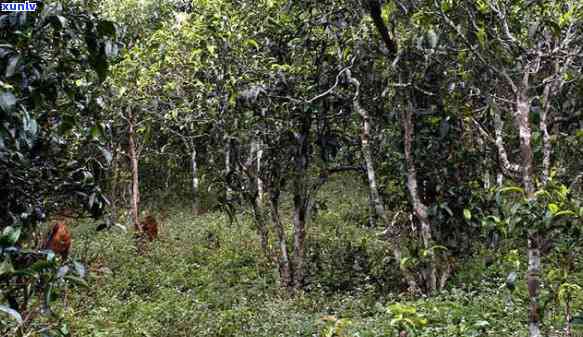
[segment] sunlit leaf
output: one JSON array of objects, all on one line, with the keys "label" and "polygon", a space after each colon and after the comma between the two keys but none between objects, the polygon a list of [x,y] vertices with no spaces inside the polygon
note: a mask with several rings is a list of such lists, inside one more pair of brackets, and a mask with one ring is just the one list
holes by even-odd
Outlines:
[{"label": "sunlit leaf", "polygon": [[0,311],[5,313],[7,314],[14,319],[20,324],[24,323],[23,322],[22,316],[15,310],[11,308],[4,305],[0,305]]},{"label": "sunlit leaf", "polygon": [[472,217],[471,211],[468,209],[464,209],[463,213],[465,220],[470,221]]},{"label": "sunlit leaf", "polygon": [[6,112],[11,112],[14,108],[16,104],[16,98],[13,93],[5,91],[0,93],[0,107]]}]

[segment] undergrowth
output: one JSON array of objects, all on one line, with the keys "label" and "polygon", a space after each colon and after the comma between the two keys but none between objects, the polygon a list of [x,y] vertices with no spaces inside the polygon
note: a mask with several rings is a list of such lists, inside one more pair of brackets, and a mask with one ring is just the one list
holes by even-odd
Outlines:
[{"label": "undergrowth", "polygon": [[[515,252],[503,249],[496,254],[490,266],[484,267],[484,256],[492,253],[480,248],[463,262],[448,289],[433,297],[413,296],[401,290],[395,261],[391,260],[388,248],[377,234],[379,229],[366,228],[366,206],[352,202],[363,198],[350,198],[351,191],[335,185],[323,192],[336,195],[314,215],[309,229],[308,254],[309,268],[305,292],[291,296],[279,289],[277,269],[273,262],[262,255],[249,216],[241,215],[238,222],[230,226],[223,215],[215,213],[194,217],[187,210],[173,209],[162,224],[160,239],[148,245],[145,254],[137,254],[131,234],[114,229],[96,234],[91,226],[75,228],[75,256],[87,264],[90,273],[88,289],[72,292],[61,310],[72,337],[164,337],[193,336],[207,337],[247,336],[251,337],[298,336],[397,336],[405,330],[408,336],[526,336],[526,288],[524,284],[525,262]],[[548,335],[558,336],[564,323],[558,303],[549,316],[553,323],[544,325]],[[513,292],[504,285],[509,271],[516,266],[520,272]],[[576,298],[572,305],[575,312],[583,310],[582,298]],[[583,281],[583,275],[575,273],[572,282]]]}]

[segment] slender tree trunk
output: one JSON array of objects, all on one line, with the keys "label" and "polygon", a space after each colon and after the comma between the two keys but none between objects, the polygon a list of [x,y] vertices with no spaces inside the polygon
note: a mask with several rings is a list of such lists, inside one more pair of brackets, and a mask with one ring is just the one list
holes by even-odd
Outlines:
[{"label": "slender tree trunk", "polygon": [[[529,78],[529,72],[527,68],[524,74],[520,88],[516,94],[516,109],[514,113],[515,126],[518,130],[521,162],[519,163],[523,186],[527,197],[530,201],[535,198],[535,190],[533,178],[534,167],[533,162],[533,155],[531,143],[531,136],[532,134],[529,120],[530,106],[528,98]],[[538,299],[540,283],[540,273],[542,272],[540,254],[540,233],[535,230],[528,232],[528,266],[527,281],[529,296],[529,337],[541,337],[539,323],[540,319],[538,311],[539,307],[539,303]]]},{"label": "slender tree trunk", "polygon": [[111,203],[111,221],[116,224],[117,220],[117,207],[118,201],[117,197],[118,197],[117,193],[118,185],[118,172],[119,158],[120,152],[115,144],[114,144],[112,152],[112,168],[111,191],[110,199]]},{"label": "slender tree trunk", "polygon": [[514,176],[520,171],[519,165],[510,162],[505,148],[503,137],[504,126],[502,118],[500,112],[497,107],[494,107],[494,116],[495,138],[495,142],[498,153],[498,158],[500,163],[500,167],[505,175],[510,176]]},{"label": "slender tree trunk", "polygon": [[294,203],[293,222],[294,226],[293,245],[293,253],[292,257],[293,265],[293,273],[294,288],[299,289],[303,286],[304,276],[304,255],[305,257],[306,218],[307,200],[302,196],[297,193],[294,197]]},{"label": "slender tree trunk", "polygon": [[140,201],[139,184],[139,161],[136,146],[135,139],[134,122],[133,114],[130,109],[130,113],[128,117],[128,122],[129,126],[128,133],[128,139],[129,153],[131,165],[132,177],[132,196],[131,203],[132,215],[134,223],[135,228],[138,232],[142,231],[141,225],[139,219],[139,205]]},{"label": "slender tree trunk", "polygon": [[552,150],[551,146],[550,135],[548,129],[547,121],[550,110],[551,105],[550,103],[552,87],[553,87],[554,81],[553,81],[545,86],[543,94],[543,107],[540,116],[540,120],[539,125],[542,136],[543,153],[542,164],[542,172],[541,176],[542,184],[545,186],[549,178],[550,173],[551,155]]},{"label": "slender tree trunk", "polygon": [[[376,177],[376,173],[370,143],[370,137],[371,127],[370,116],[367,110],[362,107],[359,100],[360,94],[360,82],[356,79],[352,77],[350,70],[347,70],[347,76],[350,82],[355,86],[356,90],[353,99],[353,105],[354,109],[360,116],[362,120],[361,145],[363,155],[365,162],[367,174],[367,178],[369,189],[369,207],[374,211],[376,216],[369,215],[369,222],[374,222],[375,217],[382,219],[385,230],[388,233],[387,238],[392,248],[394,258],[399,265],[401,261],[401,249],[399,239],[398,231],[395,227],[395,221],[390,221],[384,206],[384,202],[378,188]],[[403,275],[410,287],[415,288],[415,283],[407,270],[402,270]]]},{"label": "slender tree trunk", "polygon": [[533,163],[533,156],[531,144],[531,136],[532,134],[529,121],[530,105],[528,101],[527,89],[528,87],[528,71],[524,78],[525,83],[523,89],[521,89],[517,96],[516,106],[516,110],[514,114],[515,125],[519,133],[519,139],[521,159],[520,169],[525,192],[529,199],[533,197],[535,191],[533,177],[534,168]]},{"label": "slender tree trunk", "polygon": [[265,217],[264,207],[259,196],[259,163],[257,157],[258,147],[256,138],[252,138],[250,145],[250,148],[248,157],[245,163],[241,165],[242,170],[246,177],[246,182],[248,186],[248,191],[243,193],[244,198],[251,206],[256,225],[261,247],[266,256],[269,257],[269,251],[268,247],[269,241],[269,233]]},{"label": "slender tree trunk", "polygon": [[304,266],[306,227],[307,214],[309,203],[309,198],[307,178],[307,171],[309,159],[309,138],[312,120],[310,115],[306,115],[301,122],[300,131],[296,135],[295,170],[293,180],[293,202],[294,206],[293,217],[294,232],[293,230],[293,252],[292,257],[293,285],[295,289],[299,289],[303,286],[304,278]]},{"label": "slender tree trunk", "polygon": [[492,185],[491,180],[491,174],[489,169],[488,168],[488,156],[486,155],[487,147],[485,146],[485,142],[481,135],[478,133],[476,137],[477,142],[480,149],[483,153],[483,157],[482,164],[484,172],[482,176],[483,186],[484,190],[488,190],[490,189]]},{"label": "slender tree trunk", "polygon": [[[231,174],[232,148],[232,143],[229,137],[225,137],[225,178],[229,180],[229,175]],[[230,184],[226,184],[226,198],[229,202],[232,198],[233,191],[229,185]]]},{"label": "slender tree trunk", "polygon": [[542,271],[541,265],[540,250],[539,244],[540,240],[539,235],[535,232],[529,233],[528,242],[528,261],[527,282],[529,298],[529,337],[540,337],[541,335],[539,325],[540,320],[539,311],[539,302],[538,300],[540,284],[540,274]]},{"label": "slender tree trunk", "polygon": [[[403,111],[401,119],[403,128],[404,146],[404,153],[407,169],[407,185],[411,202],[415,215],[419,222],[421,227],[421,234],[425,250],[430,250],[432,245],[432,236],[427,207],[421,200],[418,189],[418,183],[416,173],[416,168],[412,152],[412,145],[414,137],[413,107],[410,106]],[[431,260],[425,274],[427,291],[432,294],[437,288],[436,257],[431,251]]]},{"label": "slender tree trunk", "polygon": [[279,215],[279,193],[270,190],[269,206],[270,205],[272,220],[277,239],[278,251],[279,269],[282,285],[285,289],[291,287],[293,282],[292,277],[292,273],[290,261],[287,246],[285,231]]},{"label": "slender tree trunk", "polygon": [[[369,226],[372,228],[376,227],[376,215],[375,204],[372,195],[370,191],[370,187],[369,185],[369,190],[367,194],[368,196],[368,206],[369,210],[368,211],[368,218]],[[367,184],[368,184],[368,179],[366,180]]]},{"label": "slender tree trunk", "polygon": [[258,199],[256,198],[253,200],[251,200],[253,213],[255,218],[255,221],[257,225],[257,229],[260,241],[260,246],[266,257],[269,257],[269,233],[267,225],[265,219],[265,214],[262,207],[258,203]]},{"label": "slender tree trunk", "polygon": [[565,315],[566,323],[565,330],[567,337],[571,337],[573,336],[572,331],[572,324],[571,322],[573,318],[572,316],[570,304],[570,300],[566,298],[565,305]]},{"label": "slender tree trunk", "polygon": [[196,215],[200,214],[200,210],[199,187],[198,169],[197,160],[197,155],[196,146],[192,143],[191,152],[191,158],[192,180],[192,187],[193,209],[193,213]]},{"label": "slender tree trunk", "polygon": [[261,175],[262,170],[263,146],[260,138],[258,138],[256,143],[257,149],[256,157],[257,177],[257,197],[259,206],[263,208],[265,190],[264,192],[264,184],[262,178],[261,179],[262,173]]},{"label": "slender tree trunk", "polygon": [[383,219],[384,227],[388,226],[390,222],[385,211],[384,204],[381,194],[379,193],[374,164],[370,143],[370,138],[371,126],[370,117],[368,111],[361,106],[359,101],[360,91],[360,82],[351,76],[350,70],[346,70],[349,81],[355,86],[356,90],[353,99],[353,108],[360,116],[362,120],[361,142],[361,146],[366,168],[370,195],[377,217]]}]

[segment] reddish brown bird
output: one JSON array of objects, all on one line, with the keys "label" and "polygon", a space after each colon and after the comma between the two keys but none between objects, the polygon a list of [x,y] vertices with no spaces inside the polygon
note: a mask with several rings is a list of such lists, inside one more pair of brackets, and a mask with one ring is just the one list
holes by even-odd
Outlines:
[{"label": "reddish brown bird", "polygon": [[62,222],[57,222],[51,229],[49,233],[46,241],[43,248],[51,250],[56,254],[61,256],[65,260],[67,259],[69,252],[71,244],[71,234],[67,226]]},{"label": "reddish brown bird", "polygon": [[142,224],[141,223],[142,230],[146,235],[149,241],[152,241],[158,237],[158,224],[154,216],[150,215],[146,216]]}]

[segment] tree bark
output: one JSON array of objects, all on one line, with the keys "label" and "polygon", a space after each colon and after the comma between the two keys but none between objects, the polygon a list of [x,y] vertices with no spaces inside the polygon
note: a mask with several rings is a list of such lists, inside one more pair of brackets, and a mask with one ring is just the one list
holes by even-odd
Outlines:
[{"label": "tree bark", "polygon": [[407,170],[407,186],[412,206],[416,217],[420,224],[422,237],[424,248],[430,252],[431,256],[431,260],[425,274],[427,292],[431,293],[437,290],[437,285],[436,258],[431,250],[432,240],[431,225],[429,219],[427,206],[421,200],[418,189],[418,183],[416,173],[416,168],[412,152],[412,145],[414,137],[413,107],[411,105],[403,111],[401,119],[403,130],[404,152]]},{"label": "tree bark", "polygon": [[128,150],[130,158],[132,174],[132,196],[131,203],[132,215],[136,231],[142,232],[141,225],[139,219],[139,205],[140,201],[139,182],[139,160],[136,147],[135,138],[135,133],[134,126],[135,122],[133,113],[130,108],[128,119]]},{"label": "tree bark", "polygon": [[540,318],[539,313],[539,303],[538,299],[540,284],[541,263],[539,243],[540,239],[538,234],[536,232],[532,233],[529,233],[528,242],[528,261],[527,282],[529,298],[529,337],[540,337],[541,335],[539,325]]},{"label": "tree bark", "polygon": [[[519,142],[521,159],[520,168],[524,190],[528,200],[533,200],[535,197],[535,190],[533,178],[534,167],[533,164],[533,155],[531,143],[531,138],[532,134],[529,120],[530,106],[528,97],[529,79],[529,71],[527,67],[523,76],[521,86],[516,92],[516,109],[514,113],[515,126],[518,130],[519,134]],[[540,282],[539,276],[542,271],[540,256],[540,234],[535,230],[528,232],[528,264],[527,281],[529,296],[529,337],[541,337],[539,323],[540,319],[538,311],[539,307],[538,297]]]},{"label": "tree bark", "polygon": [[[229,137],[225,137],[225,179],[229,179],[229,175],[231,174],[231,169],[232,143]],[[226,184],[226,200],[229,201],[233,198],[232,197],[233,192],[229,184]]]},{"label": "tree bark", "polygon": [[541,180],[543,185],[546,185],[549,179],[550,172],[551,154],[552,150],[551,146],[550,135],[548,129],[547,121],[551,106],[550,102],[552,90],[554,85],[554,81],[552,81],[546,85],[543,92],[543,105],[542,110],[540,116],[540,120],[539,125],[542,136],[543,153],[542,164],[542,169]]},{"label": "tree bark", "polygon": [[379,193],[374,164],[370,143],[370,135],[371,127],[370,116],[367,110],[362,107],[359,100],[360,96],[360,82],[356,79],[352,77],[350,69],[346,71],[349,81],[355,86],[356,90],[353,99],[353,108],[358,113],[362,120],[361,143],[362,153],[365,161],[370,197],[372,200],[377,217],[382,219],[385,227],[391,224],[385,211],[384,204],[381,194]]},{"label": "tree bark", "polygon": [[514,117],[515,125],[519,133],[519,142],[521,158],[520,169],[523,183],[526,195],[530,200],[534,195],[535,191],[533,177],[534,168],[533,165],[533,156],[531,144],[531,136],[532,134],[529,121],[530,106],[527,93],[528,89],[528,82],[529,74],[527,69],[523,78],[522,86],[517,94],[516,101],[516,109],[514,113]]},{"label": "tree bark", "polygon": [[566,335],[567,337],[571,337],[573,336],[572,331],[572,322],[573,317],[571,312],[570,301],[569,299],[566,299],[565,304],[565,318],[566,322],[565,329]]},{"label": "tree bark", "polygon": [[498,108],[494,106],[494,117],[495,139],[495,144],[498,152],[498,156],[500,163],[500,167],[505,175],[510,176],[515,176],[520,170],[519,165],[510,162],[505,148],[503,137],[503,130],[504,126],[503,121]]},{"label": "tree bark", "polygon": [[257,189],[257,202],[259,207],[263,207],[265,190],[264,192],[264,185],[263,181],[261,177],[263,152],[262,143],[260,138],[258,138],[256,144],[257,148],[256,157],[256,161],[257,175],[256,179]]},{"label": "tree bark", "polygon": [[257,229],[260,241],[260,246],[266,257],[269,257],[269,251],[268,247],[269,243],[269,233],[267,225],[265,219],[265,215],[262,207],[258,203],[258,199],[254,199],[252,202],[252,208],[256,224],[257,224]]},{"label": "tree bark", "polygon": [[191,157],[192,183],[193,213],[196,215],[200,214],[199,184],[198,170],[196,145],[191,143]]},{"label": "tree bark", "polygon": [[270,191],[270,195],[269,202],[272,220],[277,239],[278,251],[279,269],[282,287],[289,288],[293,285],[291,266],[287,246],[285,231],[279,215],[279,192]]},{"label": "tree bark", "polygon": [[294,164],[295,168],[293,179],[293,202],[294,206],[293,215],[293,223],[294,227],[293,236],[293,252],[292,256],[293,288],[300,289],[303,285],[305,273],[304,266],[306,228],[306,224],[309,202],[309,195],[307,177],[307,170],[309,163],[309,139],[312,121],[311,115],[307,114],[300,120],[300,130],[295,134],[296,144],[294,156],[295,160]]}]

